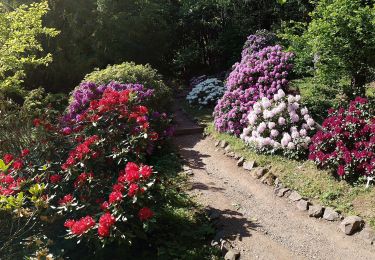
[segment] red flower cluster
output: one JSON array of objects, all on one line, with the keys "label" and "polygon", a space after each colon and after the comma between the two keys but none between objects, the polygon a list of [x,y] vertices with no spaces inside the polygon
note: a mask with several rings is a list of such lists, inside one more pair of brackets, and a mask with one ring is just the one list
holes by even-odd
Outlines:
[{"label": "red flower cluster", "polygon": [[109,212],[105,213],[100,217],[99,222],[98,233],[100,237],[108,237],[110,234],[110,230],[111,226],[115,224],[115,219]]},{"label": "red flower cluster", "polygon": [[309,159],[314,161],[321,166],[325,166],[336,169],[339,176],[349,176],[357,178],[363,176],[375,175],[375,119],[368,106],[368,100],[358,97],[351,102],[348,109],[341,108],[336,111],[332,110],[329,111],[329,116],[323,123],[323,130],[317,132],[312,139],[312,143],[310,147],[310,154]]},{"label": "red flower cluster", "polygon": [[79,144],[76,148],[69,153],[69,156],[65,163],[63,164],[61,168],[65,171],[79,161],[83,160],[87,155],[93,155],[95,152],[92,151],[90,147],[93,144],[99,141],[99,137],[97,135],[93,135],[93,136],[86,138],[86,139],[83,143]]},{"label": "red flower cluster", "polygon": [[154,216],[154,212],[150,209],[146,207],[145,207],[141,209],[140,210],[138,214],[140,220],[142,221],[146,221]]},{"label": "red flower cluster", "polygon": [[65,195],[64,197],[59,200],[59,204],[61,205],[65,205],[70,204],[73,200],[74,199],[72,195],[70,194]]},{"label": "red flower cluster", "polygon": [[81,235],[83,234],[95,226],[95,222],[93,218],[90,216],[86,216],[77,221],[73,220],[67,220],[64,224],[64,226],[70,230],[74,235]]}]

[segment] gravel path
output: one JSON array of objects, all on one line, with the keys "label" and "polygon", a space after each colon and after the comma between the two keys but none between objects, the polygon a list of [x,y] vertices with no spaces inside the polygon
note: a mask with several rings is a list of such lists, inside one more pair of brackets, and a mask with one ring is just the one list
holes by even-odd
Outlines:
[{"label": "gravel path", "polygon": [[348,236],[344,235],[338,228],[338,222],[329,223],[325,221],[308,217],[306,212],[299,212],[295,205],[287,199],[276,197],[273,192],[273,188],[265,185],[254,179],[244,170],[236,166],[236,162],[226,156],[214,146],[215,141],[209,137],[205,138],[198,134],[176,137],[175,141],[183,158],[187,161],[188,166],[192,168],[194,175],[190,178],[191,188],[190,193],[196,196],[198,202],[208,207],[219,216],[217,223],[219,227],[217,237],[230,237],[234,244],[241,252],[241,259],[338,259],[342,260],[375,259],[375,247],[365,243],[359,234]]}]

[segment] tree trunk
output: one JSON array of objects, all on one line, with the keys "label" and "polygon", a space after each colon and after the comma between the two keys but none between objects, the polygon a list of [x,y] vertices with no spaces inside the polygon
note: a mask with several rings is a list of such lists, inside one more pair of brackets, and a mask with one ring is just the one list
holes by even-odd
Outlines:
[{"label": "tree trunk", "polygon": [[362,72],[358,72],[360,73],[356,73],[352,78],[351,87],[352,85],[352,95],[355,96],[360,96],[364,97],[365,95],[365,87],[367,76],[366,78],[366,73]]}]

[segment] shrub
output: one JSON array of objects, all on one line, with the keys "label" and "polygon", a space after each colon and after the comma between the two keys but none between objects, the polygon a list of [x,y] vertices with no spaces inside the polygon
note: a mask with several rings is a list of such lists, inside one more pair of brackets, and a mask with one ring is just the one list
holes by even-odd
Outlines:
[{"label": "shrub", "polygon": [[322,167],[327,167],[336,171],[337,176],[351,181],[355,181],[362,176],[373,176],[375,173],[375,158],[374,154],[375,148],[375,119],[373,115],[374,111],[369,108],[368,100],[358,97],[352,101],[347,109],[341,108],[337,110],[330,110],[328,118],[323,122],[322,129],[315,134],[312,139],[312,143],[309,148],[310,152],[309,159],[315,161],[315,163]]},{"label": "shrub", "polygon": [[248,37],[243,47],[242,54],[241,56],[243,57],[252,53],[257,52],[268,46],[272,46],[275,45],[276,41],[276,35],[273,33],[266,30],[258,30],[255,34],[248,36]]},{"label": "shrub", "polygon": [[[112,86],[124,86],[113,83],[110,87],[106,87],[102,94],[91,99],[87,109],[74,121],[62,128],[43,119],[34,119],[35,131],[45,132],[45,138],[16,154],[3,154],[3,158],[0,162],[1,171],[0,180],[0,208],[17,212],[24,211],[31,215],[47,216],[50,222],[49,227],[59,225],[62,219],[66,219],[65,226],[69,231],[68,238],[77,237],[80,241],[83,237],[103,243],[120,240],[130,242],[133,237],[143,234],[148,222],[155,214],[149,207],[156,208],[158,190],[153,187],[157,176],[152,167],[146,164],[148,157],[164,137],[169,121],[165,114],[160,114],[143,105],[147,98],[142,91],[143,87],[118,89]],[[40,145],[45,145],[50,149],[41,149]]]},{"label": "shrub", "polygon": [[248,116],[248,126],[243,131],[241,138],[258,152],[271,154],[280,153],[291,158],[300,158],[307,155],[308,147],[310,140],[310,135],[314,128],[315,121],[309,116],[307,107],[301,108],[299,95],[285,95],[284,91],[280,90],[274,96],[272,100],[264,97],[259,101],[254,104],[253,109]]},{"label": "shrub", "polygon": [[189,103],[192,104],[198,105],[203,107],[207,107],[212,106],[216,104],[217,100],[223,96],[224,92],[225,91],[223,82],[215,78],[210,78],[196,85],[187,96],[186,98]]},{"label": "shrub", "polygon": [[154,89],[154,94],[150,101],[150,105],[154,108],[162,109],[166,109],[169,107],[171,100],[171,91],[169,87],[165,85],[160,74],[154,69],[149,65],[137,65],[132,62],[126,62],[116,65],[109,65],[104,69],[100,70],[98,69],[86,75],[83,82],[91,82],[95,83],[99,85],[107,84],[113,81],[121,83],[127,83],[140,84],[144,85],[148,89]]},{"label": "shrub", "polygon": [[221,132],[228,132],[239,136],[247,122],[247,116],[255,102],[264,97],[271,99],[278,89],[286,89],[288,85],[287,77],[292,67],[291,63],[292,53],[283,52],[281,47],[277,45],[275,46],[270,46],[260,50],[244,56],[240,63],[236,63],[227,80],[226,87],[226,91],[223,97],[219,100],[214,112],[215,120],[215,128]]}]

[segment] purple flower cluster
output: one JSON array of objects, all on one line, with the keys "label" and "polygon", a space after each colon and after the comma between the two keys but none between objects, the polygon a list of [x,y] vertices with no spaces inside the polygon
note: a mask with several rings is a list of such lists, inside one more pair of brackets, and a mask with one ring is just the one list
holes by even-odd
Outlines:
[{"label": "purple flower cluster", "polygon": [[276,38],[275,34],[271,33],[266,30],[261,30],[256,32],[256,34],[250,35],[247,39],[243,47],[242,56],[243,57],[254,52],[257,52],[266,47],[274,45]]},{"label": "purple flower cluster", "polygon": [[217,131],[231,133],[236,135],[240,135],[244,127],[246,127],[248,122],[247,117],[255,102],[264,97],[272,99],[274,94],[280,89],[286,89],[288,85],[287,79],[289,72],[292,68],[291,61],[293,54],[289,52],[283,52],[280,45],[266,47],[258,51],[253,52],[249,54],[245,54],[240,62],[235,64],[233,70],[228,77],[226,85],[226,91],[223,97],[219,100],[214,112],[215,122],[215,127]]},{"label": "purple flower cluster", "polygon": [[121,84],[116,82],[112,82],[106,85],[98,85],[94,83],[90,82],[84,82],[76,89],[74,91],[72,95],[72,100],[68,107],[67,112],[63,117],[63,124],[66,124],[70,122],[74,122],[86,111],[89,106],[90,102],[95,99],[99,99],[107,88],[110,88],[117,91],[126,90],[126,89],[133,90],[137,93],[137,95],[140,100],[144,100],[152,95],[154,90],[150,89],[146,89],[143,85],[139,84]]}]

